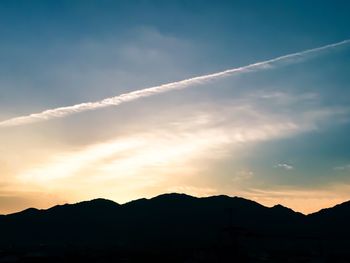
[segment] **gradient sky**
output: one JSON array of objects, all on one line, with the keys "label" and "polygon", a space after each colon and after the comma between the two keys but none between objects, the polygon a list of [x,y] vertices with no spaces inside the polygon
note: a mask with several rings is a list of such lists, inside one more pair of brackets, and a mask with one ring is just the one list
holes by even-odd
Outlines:
[{"label": "gradient sky", "polygon": [[[101,197],[121,203],[143,197],[150,197],[167,192],[181,192],[197,196],[224,194],[248,198],[269,206],[279,203],[301,212],[309,213],[350,199],[350,45],[348,44],[292,63],[282,64],[267,70],[232,76],[182,90],[172,91],[108,108],[82,113],[38,123],[0,128],[0,214],[13,212],[29,207],[47,208],[58,203],[74,202]],[[0,121],[52,108],[99,100],[131,91],[241,66],[341,41],[350,38],[349,1],[80,1],[1,0],[0,5]]]}]

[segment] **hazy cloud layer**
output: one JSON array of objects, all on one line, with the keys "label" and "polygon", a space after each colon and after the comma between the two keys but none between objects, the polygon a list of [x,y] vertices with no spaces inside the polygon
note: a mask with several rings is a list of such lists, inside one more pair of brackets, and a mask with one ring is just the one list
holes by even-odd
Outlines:
[{"label": "hazy cloud layer", "polygon": [[[64,191],[66,196],[75,196],[74,184],[83,185],[88,198],[99,192],[109,193],[109,197],[119,201],[125,201],[129,198],[135,198],[139,195],[145,196],[157,191],[152,189],[194,189],[194,185],[185,182],[191,177],[199,175],[203,172],[201,167],[204,160],[208,166],[224,159],[239,159],[242,151],[247,146],[298,135],[307,132],[313,132],[323,128],[323,124],[338,118],[349,111],[345,108],[323,108],[318,105],[312,104],[309,108],[291,112],[277,112],[273,110],[277,105],[289,108],[306,98],[317,101],[318,96],[297,95],[281,93],[282,100],[265,101],[265,97],[273,96],[267,91],[264,95],[253,96],[249,93],[238,100],[226,101],[224,105],[219,106],[211,103],[198,105],[194,108],[187,108],[181,109],[185,112],[191,109],[192,114],[188,117],[179,112],[172,116],[168,112],[158,113],[157,123],[148,123],[147,131],[140,131],[120,136],[114,139],[103,142],[99,142],[75,149],[64,151],[52,156],[45,162],[38,163],[31,167],[20,172],[16,176],[17,180],[34,190],[45,188],[54,193],[59,193]],[[238,190],[241,183],[255,180],[254,173],[248,170],[241,170],[236,176],[232,175],[233,189]],[[195,191],[204,195],[216,191],[214,187],[205,184]],[[288,170],[294,170],[290,164],[281,163],[275,166]],[[127,184],[131,186],[124,186],[126,191],[112,191],[116,187]],[[206,182],[206,178],[202,176],[201,181]],[[132,194],[126,192],[132,188]],[[219,179],[221,174],[214,175]],[[146,195],[145,188],[150,191]],[[71,189],[66,185],[73,185]]]}]

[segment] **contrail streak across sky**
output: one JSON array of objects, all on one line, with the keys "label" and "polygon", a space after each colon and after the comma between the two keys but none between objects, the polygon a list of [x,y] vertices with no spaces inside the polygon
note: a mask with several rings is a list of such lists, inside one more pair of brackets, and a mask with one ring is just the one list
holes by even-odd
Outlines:
[{"label": "contrail streak across sky", "polygon": [[36,122],[58,118],[85,111],[111,106],[115,106],[125,102],[136,100],[143,97],[146,97],[165,92],[178,89],[183,89],[195,84],[200,84],[219,78],[236,74],[260,70],[270,68],[275,62],[293,62],[293,59],[302,58],[308,55],[345,45],[350,43],[350,39],[348,39],[343,41],[308,50],[290,54],[240,67],[206,75],[191,78],[161,85],[138,90],[112,97],[104,99],[100,101],[82,103],[71,106],[61,107],[47,110],[37,113],[13,118],[0,122],[0,127],[7,127],[28,124]]}]

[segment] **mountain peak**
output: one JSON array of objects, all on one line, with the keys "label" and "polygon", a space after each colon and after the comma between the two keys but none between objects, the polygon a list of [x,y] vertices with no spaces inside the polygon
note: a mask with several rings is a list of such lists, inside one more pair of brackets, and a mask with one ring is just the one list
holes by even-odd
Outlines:
[{"label": "mountain peak", "polygon": [[48,211],[55,211],[60,210],[60,211],[68,209],[68,210],[77,209],[89,210],[94,209],[113,209],[120,206],[121,205],[111,200],[106,199],[102,198],[97,198],[92,200],[79,202],[72,204],[68,204],[68,203],[61,205],[57,205],[48,209]]},{"label": "mountain peak", "polygon": [[275,206],[271,207],[272,209],[287,210],[291,210],[291,209],[280,204],[276,204],[278,205],[273,205]]},{"label": "mountain peak", "polygon": [[160,199],[164,200],[173,199],[195,199],[197,198],[192,196],[184,193],[176,193],[172,192],[174,193],[167,193],[159,195],[150,199],[151,200],[155,200]]},{"label": "mountain peak", "polygon": [[277,212],[281,214],[292,214],[301,216],[305,216],[305,215],[299,212],[297,212],[293,210],[290,208],[284,206],[280,204],[277,204],[270,208],[272,210]]},{"label": "mountain peak", "polygon": [[88,203],[93,204],[101,204],[118,205],[119,207],[119,204],[111,200],[103,198],[97,198],[87,201],[80,202],[76,203],[77,204],[75,205]]},{"label": "mountain peak", "polygon": [[18,213],[25,214],[35,214],[39,212],[40,210],[36,208],[30,208],[26,209]]}]

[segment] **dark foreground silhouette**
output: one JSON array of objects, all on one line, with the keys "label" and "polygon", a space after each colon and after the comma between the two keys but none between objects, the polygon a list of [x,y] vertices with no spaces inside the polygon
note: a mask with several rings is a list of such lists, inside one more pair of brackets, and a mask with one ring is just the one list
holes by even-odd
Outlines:
[{"label": "dark foreground silhouette", "polygon": [[109,200],[99,199],[68,205],[56,206],[46,210],[40,210],[31,208],[18,213],[0,216],[0,262],[350,262],[350,201],[306,216],[279,205],[269,208],[252,201],[237,197],[219,196],[198,198],[182,194],[166,194],[150,199],[141,199],[121,205]]}]

